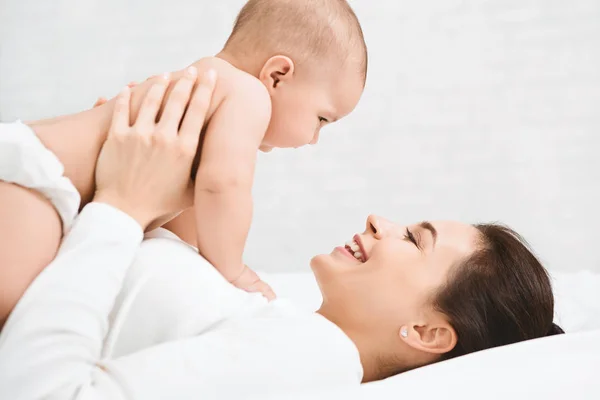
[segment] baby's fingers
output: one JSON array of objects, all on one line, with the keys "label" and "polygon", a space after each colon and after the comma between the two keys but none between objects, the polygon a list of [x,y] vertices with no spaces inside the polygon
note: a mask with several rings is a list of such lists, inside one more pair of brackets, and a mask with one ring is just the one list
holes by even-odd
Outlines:
[{"label": "baby's fingers", "polygon": [[269,301],[273,301],[276,297],[276,296],[274,292],[270,286],[261,280],[252,285],[250,289],[247,291],[254,292],[259,292]]}]

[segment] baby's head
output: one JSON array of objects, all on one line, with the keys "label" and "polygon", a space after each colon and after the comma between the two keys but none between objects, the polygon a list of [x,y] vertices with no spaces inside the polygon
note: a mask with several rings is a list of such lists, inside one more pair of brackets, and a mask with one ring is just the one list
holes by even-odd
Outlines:
[{"label": "baby's head", "polygon": [[367,67],[367,50],[362,31],[356,15],[345,0],[250,0],[240,12],[231,35],[226,44],[223,52],[229,55],[245,70],[260,79],[269,91],[272,102],[272,115],[270,124],[263,141],[263,151],[274,147],[297,147],[318,142],[320,128],[349,114],[355,107],[364,89]]}]

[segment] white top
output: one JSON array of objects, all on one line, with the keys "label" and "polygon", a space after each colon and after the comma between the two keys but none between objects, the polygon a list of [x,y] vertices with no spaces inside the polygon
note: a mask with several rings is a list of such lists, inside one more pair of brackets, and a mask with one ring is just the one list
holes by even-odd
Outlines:
[{"label": "white top", "polygon": [[[320,315],[296,309],[284,301],[266,302],[254,295],[246,294],[231,287],[188,246],[171,239],[149,239],[140,246],[143,236],[139,225],[127,215],[107,205],[91,202],[78,216],[71,231],[65,238],[57,257],[32,284],[14,310],[0,335],[0,397],[13,400],[54,399],[172,399],[227,398],[284,392],[339,385],[357,385],[363,376],[357,348],[340,329]],[[167,243],[159,252],[152,243]],[[178,261],[169,266],[169,258]],[[166,340],[170,342],[147,347]]]}]

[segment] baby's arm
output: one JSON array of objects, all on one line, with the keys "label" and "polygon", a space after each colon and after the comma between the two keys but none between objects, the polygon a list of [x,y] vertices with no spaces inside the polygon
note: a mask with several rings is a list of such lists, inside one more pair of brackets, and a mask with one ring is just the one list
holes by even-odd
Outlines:
[{"label": "baby's arm", "polygon": [[180,214],[162,226],[164,228],[170,231],[176,235],[182,240],[192,246],[196,247],[198,243],[195,216],[195,211],[192,207],[185,210]]},{"label": "baby's arm", "polygon": [[250,289],[248,285],[237,281],[246,271],[242,259],[245,244],[252,218],[252,197],[251,193],[257,152],[269,123],[271,110],[270,98],[264,86],[257,80],[246,78],[234,84],[235,90],[226,96],[213,115],[206,132],[199,166],[195,182],[195,208],[198,250],[229,281],[245,289]]}]

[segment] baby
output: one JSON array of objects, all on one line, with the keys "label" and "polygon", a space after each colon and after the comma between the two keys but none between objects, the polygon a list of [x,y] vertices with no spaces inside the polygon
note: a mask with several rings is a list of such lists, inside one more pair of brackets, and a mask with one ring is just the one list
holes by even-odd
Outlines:
[{"label": "baby", "polygon": [[195,181],[195,215],[198,249],[226,278],[240,288],[251,291],[261,288],[256,276],[242,262],[242,255],[251,220],[252,201],[251,196],[252,181],[257,150],[268,151],[275,147],[294,148],[309,144],[317,144],[321,127],[337,120],[351,112],[359,100],[365,83],[367,58],[366,49],[358,20],[345,0],[250,0],[240,12],[233,31],[222,52],[215,57],[203,59],[194,65],[200,69],[213,68],[218,71],[219,80],[213,99],[213,113],[209,120],[204,138],[202,154]]},{"label": "baby", "polygon": [[[250,0],[239,13],[232,33],[222,51],[214,57],[203,58],[185,70],[170,74],[170,83],[180,79],[193,79],[209,70],[216,70],[218,78],[201,138],[196,165],[192,175],[195,180],[194,206],[164,226],[195,247],[228,280],[238,287],[248,291],[258,291],[270,297],[270,290],[241,259],[251,222],[253,174],[258,150],[267,152],[274,148],[295,148],[308,144],[316,144],[322,127],[344,117],[354,109],[363,91],[367,67],[367,51],[360,25],[354,13],[345,0]],[[93,110],[61,118],[28,124],[45,147],[55,155],[64,167],[64,176],[70,180],[81,196],[80,208],[92,199],[94,188],[94,166],[107,130],[107,118],[115,102],[111,101]],[[26,286],[16,284],[17,276],[27,284],[54,256],[60,231],[45,224],[39,216],[34,224],[44,225],[43,229],[31,229],[29,235],[20,242],[2,247],[0,258],[0,278],[12,278],[13,282],[0,279],[0,292],[9,294],[0,298],[2,311],[12,307]],[[23,226],[27,215],[34,213],[33,208],[26,209],[25,202],[14,200],[16,204],[9,215],[12,221],[22,218],[19,224],[0,224],[0,237]],[[156,80],[139,84],[132,92],[131,108],[134,119],[148,90]],[[9,189],[1,180],[35,188],[10,177],[0,167],[0,198],[10,199]],[[35,261],[14,262],[21,257],[18,248],[38,251]],[[42,191],[60,213],[59,199]],[[0,125],[0,133],[8,132],[13,124]],[[10,294],[8,287],[22,287],[21,293]]]}]

